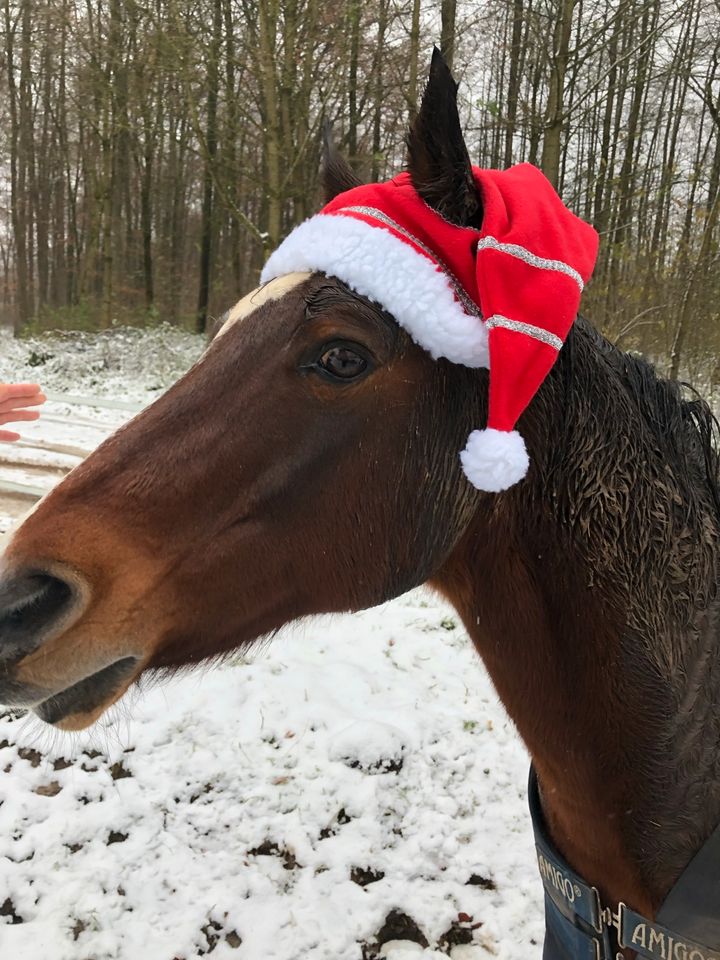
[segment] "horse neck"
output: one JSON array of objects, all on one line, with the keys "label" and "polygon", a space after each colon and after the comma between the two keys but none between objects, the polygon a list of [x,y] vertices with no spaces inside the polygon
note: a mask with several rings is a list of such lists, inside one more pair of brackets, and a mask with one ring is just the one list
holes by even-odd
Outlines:
[{"label": "horse neck", "polygon": [[571,865],[598,889],[609,904],[622,900],[651,916],[690,858],[720,820],[720,766],[717,762],[720,716],[713,708],[720,694],[717,583],[718,516],[706,475],[702,438],[673,388],[658,381],[650,368],[625,358],[581,325],[524,427],[534,463],[533,475],[511,492],[485,501],[467,533],[434,583],[458,609],[536,765],[549,832]]}]

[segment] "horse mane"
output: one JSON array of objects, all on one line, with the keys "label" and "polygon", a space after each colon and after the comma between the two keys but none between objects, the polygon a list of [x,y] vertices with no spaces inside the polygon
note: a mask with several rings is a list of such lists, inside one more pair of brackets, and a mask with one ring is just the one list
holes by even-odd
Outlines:
[{"label": "horse mane", "polygon": [[[571,501],[570,509],[584,510],[580,501],[588,493],[589,474],[595,474],[601,487],[600,497],[606,501],[619,491],[654,487],[659,498],[673,501],[666,511],[674,515],[676,524],[695,526],[704,517],[715,528],[720,528],[720,426],[707,402],[689,385],[661,377],[650,362],[616,348],[583,317],[578,318],[542,391],[538,394],[539,422],[561,415],[567,427],[559,441],[542,433],[537,442],[545,456],[544,485],[559,483]],[[642,513],[630,500],[623,507],[627,520]],[[585,464],[583,478],[568,472],[568,463]]]},{"label": "horse mane", "polygon": [[654,366],[642,357],[619,350],[584,319],[580,317],[579,324],[604,361],[608,369],[614,373],[618,388],[624,391],[653,441],[659,454],[671,468],[685,503],[696,503],[710,496],[720,522],[720,426],[709,405],[694,387],[685,382],[666,379],[658,374]]}]

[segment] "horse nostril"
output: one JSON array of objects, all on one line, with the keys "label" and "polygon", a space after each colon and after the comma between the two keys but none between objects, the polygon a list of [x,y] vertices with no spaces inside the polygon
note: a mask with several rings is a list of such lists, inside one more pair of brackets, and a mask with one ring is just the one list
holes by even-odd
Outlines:
[{"label": "horse nostril", "polygon": [[41,645],[49,629],[70,606],[74,595],[74,589],[63,580],[55,576],[39,572],[15,577],[0,583],[0,661],[15,661],[25,656]]}]

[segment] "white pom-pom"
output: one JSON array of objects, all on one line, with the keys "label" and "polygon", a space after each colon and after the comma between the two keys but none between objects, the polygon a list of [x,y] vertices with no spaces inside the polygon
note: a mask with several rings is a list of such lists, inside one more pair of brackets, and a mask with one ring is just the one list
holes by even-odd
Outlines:
[{"label": "white pom-pom", "polygon": [[507,432],[489,428],[484,430],[475,430],[469,435],[466,447],[460,454],[463,470],[468,479],[477,489],[489,492],[500,492],[512,486],[526,475],[529,465],[529,458],[522,436],[516,431]]}]

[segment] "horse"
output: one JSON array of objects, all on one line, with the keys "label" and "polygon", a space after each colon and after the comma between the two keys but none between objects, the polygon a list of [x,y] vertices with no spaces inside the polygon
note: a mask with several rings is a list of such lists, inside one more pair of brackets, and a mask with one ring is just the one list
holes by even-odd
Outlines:
[{"label": "horse", "polygon": [[[382,308],[330,275],[297,272],[265,283],[238,302],[198,363],[164,395],[111,437],[42,500],[11,538],[0,569],[0,702],[31,708],[44,721],[66,731],[88,727],[144,673],[164,675],[247,647],[293,620],[320,613],[359,611],[426,583],[455,606],[531,756],[547,835],[566,862],[608,905],[622,902],[651,920],[684,869],[720,822],[720,648],[718,644],[720,520],[715,422],[707,404],[610,343],[579,315],[552,370],[520,421],[532,462],[526,479],[501,493],[477,491],[464,477],[457,454],[469,431],[487,415],[488,372],[430,357]],[[409,178],[424,202],[455,224],[476,223],[482,214],[458,117],[455,82],[438,57],[407,139]],[[328,146],[324,166],[326,200],[356,185],[358,179],[334,147]]]}]

